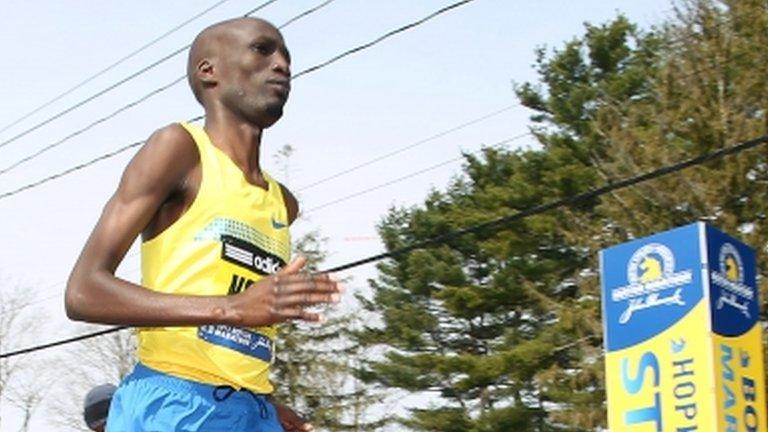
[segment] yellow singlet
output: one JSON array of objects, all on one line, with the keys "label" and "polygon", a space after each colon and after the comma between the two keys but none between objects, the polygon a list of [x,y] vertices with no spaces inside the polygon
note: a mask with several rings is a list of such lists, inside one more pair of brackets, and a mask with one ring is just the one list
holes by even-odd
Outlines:
[{"label": "yellow singlet", "polygon": [[[239,293],[251,283],[277,271],[289,260],[290,252],[287,212],[279,184],[264,172],[268,185],[267,191],[248,183],[242,172],[225,153],[213,145],[203,128],[182,124],[195,140],[200,156],[202,178],[198,193],[193,203],[178,220],[156,237],[142,244],[142,269],[143,285],[158,292],[188,295],[225,295]],[[248,329],[224,325],[208,325],[199,327],[177,327],[143,328],[138,330],[138,357],[140,362],[153,369],[179,377],[214,385],[229,385],[238,389],[245,388],[257,393],[271,393],[273,389],[268,376],[273,354],[276,330],[273,326]]]}]

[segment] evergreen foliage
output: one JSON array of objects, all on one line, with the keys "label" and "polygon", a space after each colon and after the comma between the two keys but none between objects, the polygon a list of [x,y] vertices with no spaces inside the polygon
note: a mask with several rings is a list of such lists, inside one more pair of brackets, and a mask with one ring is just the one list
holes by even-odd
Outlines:
[{"label": "evergreen foliage", "polygon": [[[276,358],[272,369],[276,384],[275,394],[278,399],[304,415],[319,431],[334,432],[356,432],[369,431],[386,424],[386,420],[373,419],[369,414],[370,407],[381,400],[378,395],[370,394],[360,381],[354,377],[361,348],[350,336],[351,330],[360,323],[353,312],[329,312],[328,321],[321,325],[290,321],[280,325],[280,335],[276,343]],[[324,240],[316,230],[298,238],[293,247],[295,252],[307,258],[306,271],[316,271],[325,258]]]},{"label": "evergreen foliage", "polygon": [[[583,431],[606,427],[597,252],[607,246],[702,219],[760,249],[765,249],[768,169],[764,147],[600,197],[566,209],[533,216],[494,232],[481,232],[382,262],[365,308],[381,317],[381,325],[371,325],[357,335],[362,344],[386,348],[383,356],[367,361],[360,378],[382,386],[433,395],[431,406],[415,410],[400,423],[415,431]],[[487,149],[480,155],[467,155],[463,174],[442,191],[433,191],[421,207],[391,210],[378,229],[388,250],[535,206],[767,133],[768,78],[761,68],[768,56],[768,5],[763,1],[690,0],[677,3],[673,17],[655,28],[642,31],[622,16],[602,25],[587,24],[584,35],[552,50],[541,48],[537,53],[538,82],[517,85],[517,96],[532,111],[532,131],[541,147],[518,151]],[[767,275],[768,263],[763,255],[759,262],[760,275]]]}]

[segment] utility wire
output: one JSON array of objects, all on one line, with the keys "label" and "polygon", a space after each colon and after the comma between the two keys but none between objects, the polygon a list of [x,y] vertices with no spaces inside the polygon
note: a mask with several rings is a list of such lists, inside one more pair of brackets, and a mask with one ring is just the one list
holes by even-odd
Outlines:
[{"label": "utility wire", "polygon": [[[596,197],[637,184],[677,172],[687,168],[718,159],[747,150],[768,142],[768,134],[730,147],[724,148],[649,172],[610,183],[605,186],[576,195],[529,208],[513,214],[459,230],[454,231],[389,252],[371,256],[363,259],[329,269],[324,272],[338,272],[380,260],[403,255],[413,250],[436,244],[444,243],[467,234],[503,225],[557,208],[571,205],[578,202]],[[104,330],[90,333],[41,345],[0,354],[0,359],[7,358],[113,333],[130,327],[118,326]],[[318,184],[334,178],[335,175],[318,181]],[[126,150],[138,145],[135,143],[122,148]],[[201,120],[204,116],[199,116],[189,121]],[[312,72],[311,68],[300,73]],[[97,158],[90,162],[94,163],[101,159]],[[315,186],[311,184],[304,189]],[[0,195],[1,200],[6,195]]]},{"label": "utility wire", "polygon": [[[107,153],[98,156],[90,160],[71,167],[55,174],[48,176],[5,193],[0,193],[0,200],[16,195],[30,189],[34,188],[72,173],[81,170],[97,163],[101,161],[109,159],[127,151],[133,148],[138,147],[146,143],[146,140],[141,140],[129,144]],[[187,120],[187,123],[192,123],[204,119],[203,114]]]},{"label": "utility wire", "polygon": [[[396,150],[372,159],[319,180],[301,188],[297,189],[297,192],[303,191],[362,168],[370,165],[428,142],[465,128],[502,113],[514,108],[518,104],[513,104],[493,112],[469,121],[462,124],[400,148]],[[102,161],[119,155],[134,148],[142,145],[147,141],[143,140],[128,144],[113,151],[99,156],[58,173],[43,178],[10,191],[2,193],[0,193],[0,200],[22,193],[26,190],[34,188],[72,173],[88,167]],[[196,122],[204,118],[203,114],[187,120],[188,123]],[[85,131],[81,130],[71,135],[76,135]]]},{"label": "utility wire", "polygon": [[[360,165],[348,169],[329,178],[334,178],[357,169],[419,145],[458,130],[509,110],[518,105],[514,104],[464,123],[460,125],[434,135],[428,138],[421,140],[397,150],[373,159]],[[385,187],[416,176],[448,164],[461,160],[465,156],[460,156],[400,177],[387,182],[337,199],[323,204],[302,212],[305,215],[315,211]],[[25,303],[11,310],[19,310],[35,304],[44,302],[61,296],[60,292],[56,294],[51,295]],[[532,134],[526,133],[493,144],[487,147],[496,147]],[[62,281],[44,288],[44,291],[66,284],[66,281]],[[137,256],[139,252],[124,256],[123,260]],[[133,268],[131,272],[139,269]]]},{"label": "utility wire", "polygon": [[[390,32],[369,43],[359,46],[337,56],[325,62],[307,69],[291,77],[294,79],[299,76],[313,71],[325,66],[341,58],[363,49],[371,46],[390,36],[420,24],[430,19],[439,14],[472,0],[468,0],[454,4],[440,10],[425,18]],[[289,20],[279,27],[281,29],[289,24],[314,12],[334,1],[335,0],[327,0],[317,6],[306,11]],[[0,171],[0,175],[33,158],[50,149],[46,148],[45,150],[10,166]],[[177,81],[175,81],[153,92],[149,95],[153,95],[163,91],[177,83]],[[684,76],[693,76],[701,72],[699,69]],[[247,16],[267,4],[264,4],[244,15]],[[741,57],[747,53],[742,53],[734,56],[731,60]],[[331,177],[317,182],[319,184],[332,179]],[[203,117],[197,117],[188,121],[196,121]],[[705,69],[711,69],[719,65],[713,65]],[[92,124],[84,129],[86,130],[96,125]],[[310,184],[306,188],[314,187],[316,184]],[[50,146],[51,148],[63,142],[58,142],[56,145]],[[354,167],[352,170],[358,169]],[[119,112],[123,111],[120,108]],[[67,141],[65,139],[60,141]],[[4,197],[0,195],[0,198]]]},{"label": "utility wire", "polygon": [[0,175],[4,174],[25,163],[60,145],[69,140],[82,134],[96,126],[105,122],[115,117],[121,113],[140,104],[155,95],[173,86],[184,79],[186,77],[182,77],[164,86],[154,90],[137,100],[125,105],[113,112],[92,122],[86,126],[44,147],[33,153],[18,160],[12,164],[4,168],[0,169]]},{"label": "utility wire", "polygon": [[[294,80],[299,77],[321,69],[351,54],[371,47],[385,39],[393,35],[420,25],[441,14],[474,0],[464,0],[441,9],[433,13],[426,17],[389,32],[382,36],[372,41],[359,46],[334,57],[331,59],[322,63],[304,70],[292,76]],[[20,187],[14,190],[0,194],[0,200],[17,194],[41,185],[104,160],[108,159],[146,142],[141,140],[140,142],[132,143],[105,154],[99,156],[89,161],[77,165],[60,172]],[[152,96],[164,90],[165,90],[183,78],[183,76],[172,83],[152,92]],[[189,120],[189,122],[196,121],[202,118],[202,115]],[[79,134],[96,125],[92,125],[77,132]],[[49,150],[56,146],[49,146],[45,151]],[[5,168],[3,172],[8,172],[11,168]],[[56,145],[59,145],[64,141],[60,140]],[[16,167],[20,164],[13,164]],[[26,158],[27,161],[32,158]],[[135,106],[135,101],[132,106]],[[290,19],[288,23],[292,22]]]},{"label": "utility wire", "polygon": [[[3,311],[7,313],[24,309],[34,305],[47,302],[54,299],[60,299],[65,294],[62,292],[57,292],[56,294],[52,294],[41,298],[28,301],[12,308]],[[125,276],[120,277],[124,279],[129,279],[135,277],[140,276],[140,272],[138,273],[136,272],[140,270],[140,266],[134,268],[128,271],[134,275],[129,277]],[[65,280],[64,282],[59,282],[42,289],[41,291],[46,291],[53,288],[67,284]]]},{"label": "utility wire", "polygon": [[489,221],[446,233],[426,240],[420,241],[396,250],[375,255],[326,270],[328,273],[338,272],[387,258],[392,258],[406,254],[413,250],[444,243],[468,234],[503,226],[519,220],[551,210],[571,205],[601,196],[611,192],[674,173],[687,168],[715,160],[753,148],[768,142],[768,134],[760,137],[684,160],[675,164],[664,166],[655,170],[611,182],[604,186],[581,193],[527,208],[507,216],[500,217]]},{"label": "utility wire", "polygon": [[24,354],[51,348],[97,337],[112,333],[129,328],[128,326],[119,326],[117,327],[113,327],[103,330],[88,333],[77,336],[48,343],[17,350],[2,354],[0,354],[0,359],[9,358]]},{"label": "utility wire", "polygon": [[306,69],[293,76],[294,79],[306,74],[319,70],[343,58],[355,53],[369,48],[397,34],[418,26],[440,15],[453,9],[474,1],[475,0],[463,0],[440,9],[421,19],[411,23],[389,32],[368,43],[358,46],[342,53],[324,62]]},{"label": "utility wire", "polygon": [[326,0],[326,1],[318,5],[303,12],[283,23],[282,25],[278,26],[278,29],[281,29],[311,14],[335,1],[336,0]]},{"label": "utility wire", "polygon": [[39,186],[85,168],[100,161],[108,159],[118,155],[132,148],[137,147],[145,143],[145,141],[143,140],[129,144],[114,151],[103,154],[95,158],[71,167],[55,174],[48,176],[5,193],[0,194],[0,200],[10,197]]},{"label": "utility wire", "polygon": [[[58,146],[104,122],[113,118],[121,113],[146,101],[151,97],[161,93],[169,89],[187,78],[186,74],[177,78],[171,82],[148,93],[137,100],[123,106],[112,113],[95,121],[55,142],[50,144],[4,168],[0,169],[0,175],[4,174],[31,160],[36,158]],[[307,10],[290,19],[280,27],[281,29],[316,11],[336,0],[326,0],[324,3]],[[248,12],[245,16],[254,13],[258,8]],[[200,118],[195,118],[187,121],[190,122],[195,121]],[[188,46],[182,49],[190,48]]]},{"label": "utility wire", "polygon": [[225,3],[230,0],[220,0],[212,5],[169,30],[154,39],[128,54],[96,73],[88,77],[82,81],[20,117],[0,129],[0,133],[5,131],[73,92],[133,57],[165,38],[177,31],[186,25]]},{"label": "utility wire", "polygon": [[421,145],[483,121],[508,111],[515,107],[520,106],[519,104],[513,104],[505,107],[446,130],[438,133],[431,136],[369,160],[357,165],[348,168],[301,187],[295,191],[302,192],[329,181],[358,170],[390,157],[414,148]]},{"label": "utility wire", "polygon": [[[0,148],[1,148],[15,141],[67,114],[75,110],[122,85],[165,62],[190,48],[191,44],[178,49],[109,86],[94,94],[67,108],[4,141],[0,142]],[[245,14],[244,16],[248,16],[278,0],[268,0]]]},{"label": "utility wire", "polygon": [[[525,218],[558,208],[564,207],[601,196],[605,194],[680,171],[684,169],[748,150],[768,142],[768,134],[763,136],[697,156],[638,175],[617,180],[604,186],[528,208],[517,212],[482,223],[473,225],[421,241],[416,242],[395,250],[374,255],[322,271],[330,273],[340,272],[387,258],[393,258],[404,255],[414,250],[447,242],[471,233],[481,232],[488,229],[501,227]],[[4,353],[0,353],[0,359],[8,358],[75,342],[119,331],[130,327],[118,326],[104,330],[88,333],[73,337]]]},{"label": "utility wire", "polygon": [[[302,212],[305,215],[350,199],[355,197],[360,196],[405,180],[420,175],[438,168],[465,159],[462,155],[411,173],[372,187],[325,203]],[[60,297],[60,293],[51,295],[25,303],[11,310],[19,310],[35,304],[40,303],[56,298]],[[525,133],[497,142],[487,147],[493,148],[497,148],[503,145],[530,135],[532,133]],[[477,122],[479,118],[460,126],[433,136],[434,137],[443,136],[449,131],[454,131],[464,126]],[[42,291],[64,285],[67,281],[62,281],[49,286]],[[136,252],[125,256],[124,259],[135,257],[140,253]],[[498,113],[506,111],[508,108],[494,112]],[[130,272],[134,272],[140,268],[131,269]],[[419,143],[426,142],[426,139],[418,142]],[[488,115],[480,118],[487,118]]]},{"label": "utility wire", "polygon": [[[463,155],[458,157],[452,158],[426,168],[421,169],[400,177],[388,181],[380,184],[322,204],[309,209],[301,214],[305,215],[336,204],[383,188],[425,173],[462,160],[466,157]],[[503,145],[532,135],[530,131],[492,144],[487,148],[498,148]]]}]

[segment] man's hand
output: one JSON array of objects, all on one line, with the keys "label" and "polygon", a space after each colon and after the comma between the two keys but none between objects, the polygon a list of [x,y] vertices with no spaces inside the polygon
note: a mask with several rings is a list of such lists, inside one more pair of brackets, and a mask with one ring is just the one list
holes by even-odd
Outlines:
[{"label": "man's hand", "polygon": [[290,320],[320,321],[324,318],[320,314],[307,311],[304,308],[326,304],[338,303],[343,290],[341,286],[327,274],[300,272],[306,263],[306,259],[300,256],[276,274],[258,281],[239,294],[229,297],[237,326],[260,326],[274,324]]},{"label": "man's hand", "polygon": [[277,412],[278,418],[285,432],[314,432],[314,427],[303,419],[290,408],[273,400],[272,402]]}]

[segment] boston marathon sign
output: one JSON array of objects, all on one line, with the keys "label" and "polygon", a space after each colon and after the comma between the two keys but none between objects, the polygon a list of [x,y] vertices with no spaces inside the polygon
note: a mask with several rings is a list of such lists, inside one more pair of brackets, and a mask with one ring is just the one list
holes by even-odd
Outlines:
[{"label": "boston marathon sign", "polygon": [[609,430],[622,432],[669,431],[766,432],[766,406],[761,329],[758,322],[759,296],[756,287],[755,254],[748,246],[701,222],[602,250],[600,254]]}]

